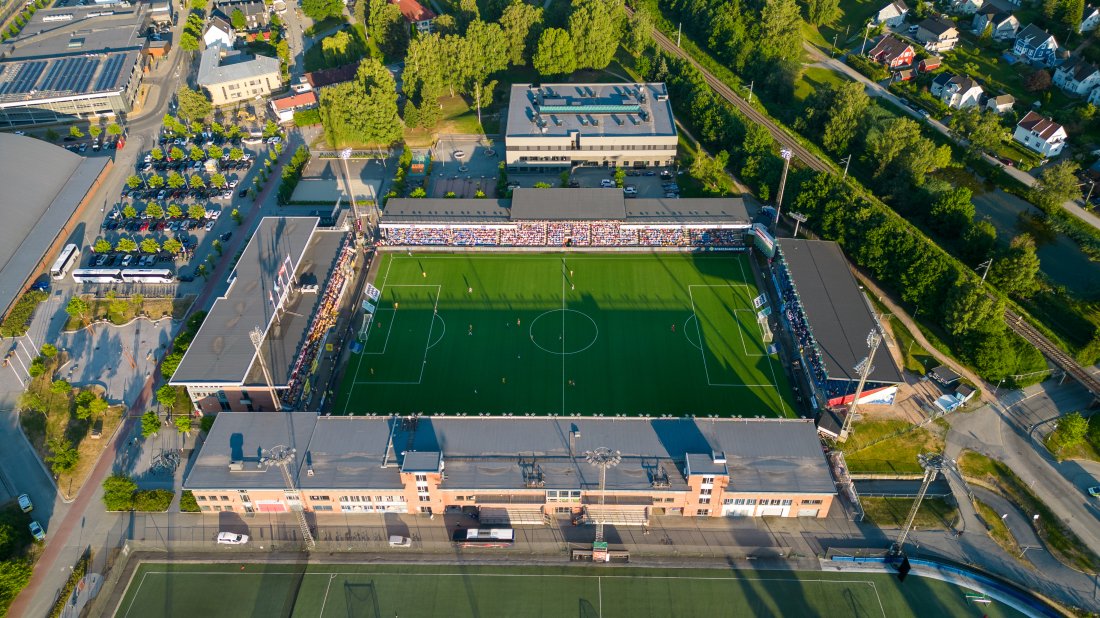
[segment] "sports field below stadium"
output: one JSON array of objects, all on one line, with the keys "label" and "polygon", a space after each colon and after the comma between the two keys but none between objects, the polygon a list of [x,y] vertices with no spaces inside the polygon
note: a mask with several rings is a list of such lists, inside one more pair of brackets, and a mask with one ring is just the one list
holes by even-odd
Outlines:
[{"label": "sports field below stadium", "polygon": [[398,565],[270,565],[160,564],[148,563],[137,568],[116,614],[119,618],[172,617],[234,618],[245,616],[309,618],[474,617],[578,617],[582,618],[736,616],[832,616],[890,618],[905,616],[1017,616],[1022,615],[998,602],[975,602],[981,595],[945,582],[911,576],[902,584],[891,574],[820,572],[702,570],[612,568],[424,566]]},{"label": "sports field below stadium", "polygon": [[789,383],[777,355],[769,355],[753,301],[759,294],[746,255],[725,253],[565,254],[410,253],[394,251],[381,254],[374,284],[381,292],[371,323],[360,336],[362,353],[353,353],[338,390],[334,412],[348,414],[433,413],[661,415],[794,416]]}]

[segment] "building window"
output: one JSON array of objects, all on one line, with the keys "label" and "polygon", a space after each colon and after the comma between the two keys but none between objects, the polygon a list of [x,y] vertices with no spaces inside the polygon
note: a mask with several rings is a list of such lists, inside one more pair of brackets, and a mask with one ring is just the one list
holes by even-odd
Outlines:
[{"label": "building window", "polygon": [[709,516],[710,514],[710,510],[708,509],[697,509],[696,514],[698,516]]},{"label": "building window", "polygon": [[417,491],[420,493],[427,493],[429,490],[427,485],[417,485]]},{"label": "building window", "polygon": [[315,511],[333,511],[333,507],[330,505],[319,505],[313,507],[314,512]]},{"label": "building window", "polygon": [[222,506],[218,505],[219,506],[214,506],[214,510],[218,512],[220,512],[223,510]]},{"label": "building window", "polygon": [[806,505],[820,505],[824,502],[820,499],[816,499],[814,500],[803,500],[802,499],[801,504]]},{"label": "building window", "polygon": [[771,499],[770,501],[770,505],[773,506],[777,506],[781,505],[782,500],[778,499]]},{"label": "building window", "polygon": [[201,510],[206,511],[211,511],[211,507],[206,505],[202,505],[204,506],[201,506]]},{"label": "building window", "polygon": [[426,495],[423,495],[419,496],[419,501],[422,502],[428,502],[431,500],[430,496]]},{"label": "building window", "polygon": [[710,488],[704,488],[700,490],[700,494],[703,495],[711,495],[712,493],[712,489]]},{"label": "building window", "polygon": [[701,504],[710,504],[710,497],[700,497],[698,503]]},{"label": "building window", "polygon": [[332,500],[330,497],[326,495],[318,495],[314,496],[309,496],[309,501],[323,501],[327,502]]},{"label": "building window", "polygon": [[415,477],[415,481],[418,483],[423,483],[427,481],[427,475],[425,474],[416,474]]},{"label": "building window", "polygon": [[785,506],[789,506],[792,504],[792,500],[790,499],[786,499],[782,500],[781,504]]},{"label": "building window", "polygon": [[713,484],[714,482],[714,478],[716,477],[710,476],[704,476],[702,479],[702,483],[705,485]]},{"label": "building window", "polygon": [[566,507],[554,507],[554,514],[565,514],[567,515],[572,513],[572,507],[564,506]]},{"label": "building window", "polygon": [[229,496],[225,495],[222,495],[220,499],[223,501],[229,501]]}]

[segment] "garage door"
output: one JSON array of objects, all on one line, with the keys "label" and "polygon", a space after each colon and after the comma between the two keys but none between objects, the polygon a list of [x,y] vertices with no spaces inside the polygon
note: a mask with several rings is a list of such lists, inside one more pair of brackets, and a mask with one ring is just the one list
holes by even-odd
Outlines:
[{"label": "garage door", "polygon": [[797,512],[799,517],[818,517],[819,513],[819,509],[801,509]]},{"label": "garage door", "polygon": [[749,506],[725,506],[723,509],[723,515],[731,517],[742,517],[751,516],[752,514],[753,507]]},{"label": "garage door", "polygon": [[786,516],[787,507],[777,506],[773,507],[769,506],[770,507],[761,507],[757,514],[760,516]]}]

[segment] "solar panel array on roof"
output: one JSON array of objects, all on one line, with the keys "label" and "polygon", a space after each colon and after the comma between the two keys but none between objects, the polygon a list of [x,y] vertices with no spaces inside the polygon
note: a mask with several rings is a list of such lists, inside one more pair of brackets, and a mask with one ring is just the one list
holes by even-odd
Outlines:
[{"label": "solar panel array on roof", "polygon": [[109,57],[95,85],[95,91],[101,91],[113,88],[117,82],[126,58],[124,54],[120,54]]},{"label": "solar panel array on roof", "polygon": [[10,81],[0,84],[0,94],[18,94],[30,91],[41,75],[47,63],[43,61],[24,63]]},{"label": "solar panel array on roof", "polygon": [[95,57],[77,57],[63,59],[54,62],[38,90],[65,92],[73,91],[78,92],[85,92],[99,64],[99,59]]}]

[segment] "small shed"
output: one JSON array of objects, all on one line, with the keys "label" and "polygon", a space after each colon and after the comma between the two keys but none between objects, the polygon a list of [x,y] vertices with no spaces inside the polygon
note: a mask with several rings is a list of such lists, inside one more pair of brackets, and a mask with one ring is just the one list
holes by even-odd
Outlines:
[{"label": "small shed", "polygon": [[938,383],[944,386],[950,386],[960,380],[960,376],[955,371],[948,367],[941,365],[931,370],[928,376]]}]

